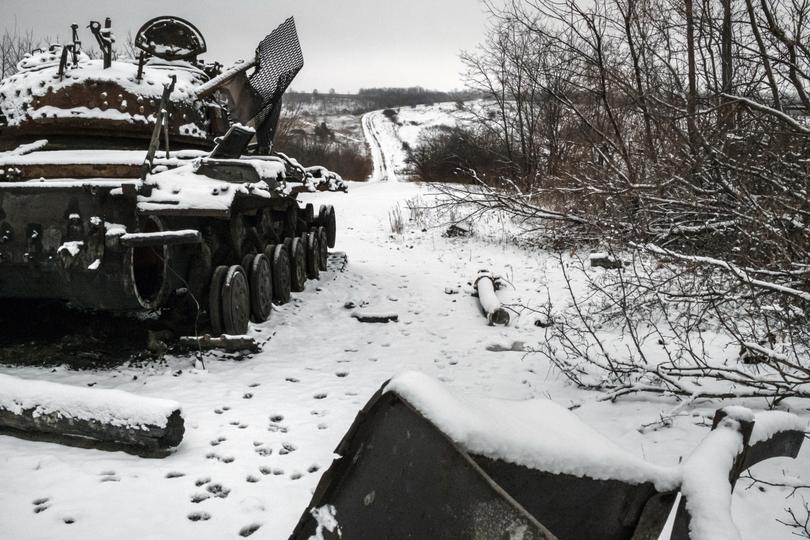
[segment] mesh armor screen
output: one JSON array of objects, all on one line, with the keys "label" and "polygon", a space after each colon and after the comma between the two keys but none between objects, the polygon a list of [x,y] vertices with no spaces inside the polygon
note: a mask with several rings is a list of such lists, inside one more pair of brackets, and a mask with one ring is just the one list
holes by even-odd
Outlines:
[{"label": "mesh armor screen", "polygon": [[255,122],[259,147],[270,147],[279,115],[273,113],[275,108],[280,107],[280,98],[304,64],[303,57],[296,29],[294,18],[290,17],[281,24],[262,41],[257,49],[258,67],[249,79],[250,87],[261,97],[262,105]]}]

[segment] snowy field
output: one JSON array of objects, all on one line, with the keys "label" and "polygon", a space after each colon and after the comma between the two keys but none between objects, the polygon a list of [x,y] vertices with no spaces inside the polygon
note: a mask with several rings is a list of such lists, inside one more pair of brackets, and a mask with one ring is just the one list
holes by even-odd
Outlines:
[{"label": "snowy field", "polygon": [[390,118],[381,111],[372,111],[362,116],[363,133],[370,144],[375,167],[372,179],[379,180],[383,179],[398,180],[406,179],[412,174],[410,166],[407,162],[407,147],[414,148],[418,145],[422,133],[433,128],[442,128],[468,124],[474,121],[477,116],[486,113],[487,102],[478,100],[465,102],[463,109],[459,109],[455,103],[448,102],[431,105],[420,105],[396,108],[396,117]]},{"label": "snowy field", "polygon": [[[0,436],[0,539],[81,539],[238,538],[256,528],[250,538],[285,539],[302,514],[320,477],[332,460],[332,452],[359,410],[384,381],[404,371],[418,370],[446,384],[452,391],[476,397],[517,400],[548,398],[563,406],[620,447],[656,465],[674,465],[689,454],[710,430],[705,421],[719,404],[697,401],[690,415],[676,417],[670,428],[639,430],[676,406],[672,399],[629,397],[614,403],[599,401],[600,394],[575,389],[538,355],[527,355],[522,348],[538,343],[544,334],[532,315],[517,317],[509,327],[488,327],[468,284],[483,267],[507,277],[514,287],[505,290],[503,300],[538,306],[547,301],[547,290],[554,305],[565,305],[564,283],[555,255],[487,238],[444,238],[443,227],[427,228],[408,223],[403,235],[391,235],[388,212],[399,203],[407,219],[406,201],[418,196],[430,201],[429,187],[394,181],[396,173],[386,182],[351,183],[349,194],[309,195],[307,201],[335,205],[338,215],[338,250],[347,252],[349,263],[344,272],[328,271],[263,324],[252,327],[252,333],[265,344],[262,352],[241,361],[210,354],[202,368],[188,358],[169,358],[167,362],[90,371],[0,366],[0,374],[118,390],[179,401],[186,419],[186,438],[174,453],[164,459],[143,459],[122,453],[79,449]],[[748,482],[741,479],[734,494],[733,515],[745,539],[790,539],[792,531],[776,522],[789,504],[799,509],[801,501],[782,488],[746,489]],[[776,481],[785,474],[809,480],[810,448],[806,444],[796,462],[782,457],[754,467],[754,475]],[[363,324],[352,317],[347,301],[375,312],[397,312],[399,323]],[[377,125],[382,148],[393,153],[397,143]],[[793,402],[794,411],[810,419],[807,403]]]}]

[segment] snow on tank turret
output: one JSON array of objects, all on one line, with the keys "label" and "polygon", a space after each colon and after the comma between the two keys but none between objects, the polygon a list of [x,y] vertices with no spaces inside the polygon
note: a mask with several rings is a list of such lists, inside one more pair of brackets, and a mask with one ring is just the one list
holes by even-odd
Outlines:
[{"label": "snow on tank turret", "polygon": [[227,115],[216,98],[197,99],[195,89],[220,73],[219,64],[206,65],[197,58],[207,50],[202,34],[190,23],[173,17],[161,17],[148,22],[138,31],[135,43],[141,50],[138,58],[112,59],[112,35],[109,18],[104,27],[94,21],[90,26],[99,43],[103,58],[92,59],[82,49],[74,26],[74,42],[68,45],[53,45],[47,49],[36,49],[19,63],[17,73],[0,82],[0,150],[46,137],[52,148],[119,148],[142,149],[148,143],[164,86],[173,75],[176,79],[171,98],[170,134],[176,148],[211,148],[214,137],[224,134],[227,128]]},{"label": "snow on tank turret", "polygon": [[115,312],[158,310],[194,326],[207,321],[211,335],[245,333],[250,320],[265,321],[274,303],[283,304],[326,269],[329,247],[335,247],[335,211],[331,206],[298,205],[299,192],[347,190],[340,176],[321,167],[304,167],[285,154],[271,152],[283,93],[304,64],[294,21],[288,18],[259,44],[254,58],[224,70],[201,64],[196,57],[206,50],[203,38],[192,24],[174,17],[159,17],[143,25],[134,42],[141,51],[137,60],[113,61],[111,24],[90,23],[104,57],[97,61],[82,54],[74,26],[74,44],[33,53],[20,64],[20,72],[0,83],[4,122],[0,136],[13,150],[0,153],[0,298],[59,299],[89,309]]}]

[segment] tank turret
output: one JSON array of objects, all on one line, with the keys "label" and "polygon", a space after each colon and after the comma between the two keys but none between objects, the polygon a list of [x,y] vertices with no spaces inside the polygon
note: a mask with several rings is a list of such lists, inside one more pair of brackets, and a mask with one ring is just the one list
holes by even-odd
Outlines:
[{"label": "tank turret", "polygon": [[173,77],[177,79],[171,96],[168,129],[175,148],[212,148],[215,137],[224,134],[228,126],[227,112],[215,93],[200,99],[194,90],[220,74],[220,64],[205,65],[197,57],[207,50],[204,38],[190,22],[174,17],[159,17],[144,24],[136,35],[134,44],[140,51],[138,58],[113,58],[111,46],[113,39],[108,18],[104,26],[94,21],[90,27],[99,43],[102,58],[92,58],[82,49],[74,27],[74,43],[34,50],[19,63],[17,73],[0,82],[0,150],[46,138],[51,149],[78,148],[111,148],[142,149],[148,143],[165,84]]}]

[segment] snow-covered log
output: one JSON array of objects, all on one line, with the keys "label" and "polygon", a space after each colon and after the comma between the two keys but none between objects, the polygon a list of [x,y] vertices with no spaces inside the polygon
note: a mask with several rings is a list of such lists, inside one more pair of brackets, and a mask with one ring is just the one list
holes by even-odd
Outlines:
[{"label": "snow-covered log", "polygon": [[258,352],[262,349],[254,338],[249,336],[236,336],[224,335],[217,337],[213,337],[207,334],[203,336],[184,336],[179,339],[179,343],[182,348],[190,350],[206,350],[219,349],[228,352],[240,352],[245,351]]},{"label": "snow-covered log", "polygon": [[0,427],[25,432],[28,436],[40,434],[49,440],[80,438],[148,450],[166,449],[179,445],[184,435],[184,422],[179,404],[175,401],[139,396],[118,390],[83,388],[49,382],[24,379],[0,374]]},{"label": "snow-covered log", "polygon": [[502,306],[495,292],[499,288],[498,279],[488,272],[480,272],[474,284],[478,297],[480,305],[487,317],[490,324],[500,324],[507,325],[510,321],[509,313]]},{"label": "snow-covered log", "polygon": [[351,316],[360,322],[369,323],[379,323],[398,322],[398,314],[394,313],[385,313],[361,311],[354,311]]},{"label": "snow-covered log", "polygon": [[589,255],[589,259],[591,267],[601,267],[607,269],[619,269],[623,268],[623,262],[614,256],[608,253],[593,253]]}]

